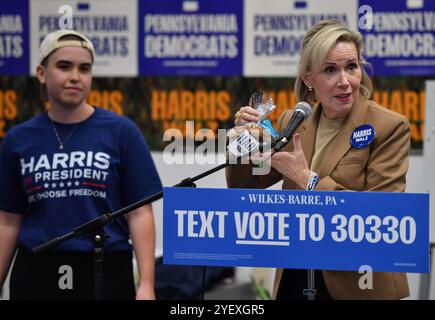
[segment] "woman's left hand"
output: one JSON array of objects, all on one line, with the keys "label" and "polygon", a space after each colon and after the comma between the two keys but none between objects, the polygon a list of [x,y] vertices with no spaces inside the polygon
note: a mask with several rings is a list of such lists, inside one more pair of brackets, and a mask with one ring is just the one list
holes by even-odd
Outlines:
[{"label": "woman's left hand", "polygon": [[295,134],[293,137],[293,142],[294,148],[293,152],[278,152],[273,155],[271,160],[271,164],[273,168],[289,179],[293,180],[295,182],[303,189],[306,187],[310,176],[310,170],[302,148],[299,134]]}]

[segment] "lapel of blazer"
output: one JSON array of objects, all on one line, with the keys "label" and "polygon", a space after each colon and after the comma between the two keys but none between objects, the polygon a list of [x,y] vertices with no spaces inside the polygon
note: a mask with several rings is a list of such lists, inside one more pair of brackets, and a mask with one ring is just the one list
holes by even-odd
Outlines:
[{"label": "lapel of blazer", "polygon": [[323,155],[319,155],[323,158],[321,164],[317,170],[320,177],[329,176],[340,160],[351,147],[350,142],[351,135],[355,128],[363,124],[363,123],[367,109],[368,101],[363,96],[359,95],[348,116],[344,121],[342,129],[331,142]]},{"label": "lapel of blazer", "polygon": [[301,138],[302,148],[308,163],[309,168],[310,167],[314,151],[316,136],[317,128],[319,120],[321,113],[321,108],[319,105],[315,105],[312,112],[312,116],[302,123],[301,128],[295,132],[300,132]]}]

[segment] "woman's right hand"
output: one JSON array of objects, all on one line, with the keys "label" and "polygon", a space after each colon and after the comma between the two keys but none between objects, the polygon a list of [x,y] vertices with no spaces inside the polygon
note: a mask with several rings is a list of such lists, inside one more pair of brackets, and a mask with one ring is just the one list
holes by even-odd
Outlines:
[{"label": "woman's right hand", "polygon": [[235,117],[235,125],[238,126],[248,123],[254,122],[258,122],[259,120],[259,112],[253,108],[249,106],[245,106],[243,107],[242,107],[236,112]]}]

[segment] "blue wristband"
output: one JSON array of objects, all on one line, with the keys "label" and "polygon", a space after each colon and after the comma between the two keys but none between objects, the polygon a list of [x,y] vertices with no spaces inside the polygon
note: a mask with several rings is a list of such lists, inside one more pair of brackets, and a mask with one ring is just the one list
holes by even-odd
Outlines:
[{"label": "blue wristband", "polygon": [[319,179],[319,178],[318,174],[313,171],[310,171],[310,176],[305,189],[306,190],[310,191],[314,189]]}]

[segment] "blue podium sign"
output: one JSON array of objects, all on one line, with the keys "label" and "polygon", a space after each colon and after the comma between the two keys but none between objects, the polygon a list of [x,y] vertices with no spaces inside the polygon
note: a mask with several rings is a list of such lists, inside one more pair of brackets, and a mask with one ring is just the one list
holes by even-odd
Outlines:
[{"label": "blue podium sign", "polygon": [[429,273],[429,194],[419,194],[371,192],[354,192],[228,189],[164,188],[164,263],[183,265],[278,267],[291,268],[333,270],[356,270],[368,266],[375,272],[402,272]]},{"label": "blue podium sign", "polygon": [[391,0],[387,1],[371,0],[360,1],[359,14],[359,31],[363,34],[364,44],[364,56],[371,65],[376,76],[392,76],[396,75],[413,76],[432,76],[435,71],[435,29],[433,21],[435,17],[435,1],[427,1]]}]

